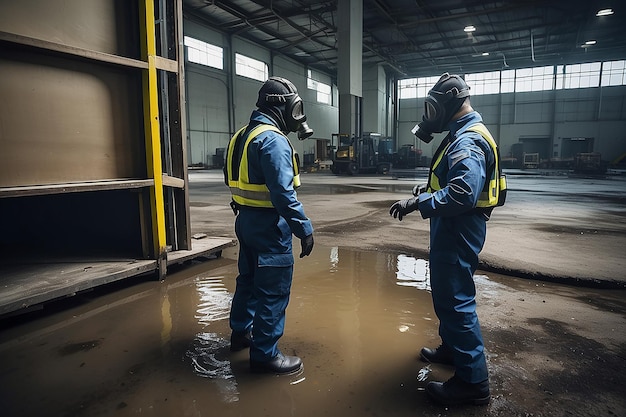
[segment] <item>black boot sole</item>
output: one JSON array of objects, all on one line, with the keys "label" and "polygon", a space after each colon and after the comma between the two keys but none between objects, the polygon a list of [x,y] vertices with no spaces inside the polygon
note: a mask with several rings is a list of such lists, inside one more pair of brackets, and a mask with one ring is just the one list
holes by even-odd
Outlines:
[{"label": "black boot sole", "polygon": [[428,394],[429,398],[438,404],[446,406],[458,406],[470,404],[478,406],[482,406],[490,404],[491,397],[490,395],[486,397],[462,400],[452,401],[446,401],[438,398],[429,393]]},{"label": "black boot sole", "polygon": [[251,365],[250,369],[251,373],[260,374],[273,374],[282,376],[287,375],[292,375],[301,372],[304,366],[305,365],[301,364],[298,368],[284,372],[280,372],[274,369],[261,366],[253,366]]}]

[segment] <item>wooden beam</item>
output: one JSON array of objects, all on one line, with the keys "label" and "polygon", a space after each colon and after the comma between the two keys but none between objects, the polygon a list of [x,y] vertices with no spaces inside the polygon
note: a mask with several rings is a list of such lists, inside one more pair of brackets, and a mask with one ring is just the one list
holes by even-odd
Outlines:
[{"label": "wooden beam", "polygon": [[[148,69],[148,63],[143,61],[91,50],[65,45],[11,33],[0,31],[0,42],[5,42],[44,50],[57,52],[62,54],[85,58],[91,60],[113,64],[131,68]],[[163,65],[171,66],[173,64],[165,63]],[[174,72],[178,71],[175,68]]]},{"label": "wooden beam", "polygon": [[110,190],[133,189],[154,186],[154,180],[150,179],[138,180],[140,179],[132,179],[128,180],[115,180],[73,183],[54,184],[44,185],[23,186],[9,187],[0,187],[0,198],[23,196],[27,196],[70,193],[78,192]]}]

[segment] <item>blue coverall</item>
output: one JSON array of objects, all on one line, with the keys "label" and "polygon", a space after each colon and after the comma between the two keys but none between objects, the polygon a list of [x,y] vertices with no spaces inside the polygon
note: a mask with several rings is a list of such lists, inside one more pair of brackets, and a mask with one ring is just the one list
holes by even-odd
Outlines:
[{"label": "blue coverall", "polygon": [[[265,183],[269,190],[273,208],[249,208],[241,205],[235,222],[235,230],[240,248],[238,263],[239,273],[231,307],[230,325],[233,332],[241,333],[252,331],[253,342],[250,351],[250,359],[259,362],[269,361],[279,353],[277,344],[284,331],[285,311],[289,301],[293,272],[292,234],[301,239],[313,233],[313,227],[296,195],[293,183],[294,173],[291,147],[286,138],[273,131],[267,131],[258,135],[248,147],[249,177],[251,183]],[[250,126],[258,122],[277,126],[276,122],[256,109],[250,117]]]},{"label": "blue coverall", "polygon": [[479,383],[489,378],[484,352],[484,345],[476,310],[476,290],[473,275],[478,265],[478,255],[482,249],[486,238],[486,223],[489,218],[490,209],[475,209],[476,204],[487,177],[487,170],[494,162],[495,157],[487,141],[478,133],[466,131],[469,126],[482,121],[480,114],[474,111],[449,124],[451,143],[441,161],[434,171],[439,178],[441,189],[433,192],[420,194],[418,206],[422,217],[430,219],[430,252],[429,256],[433,305],[440,323],[439,334],[444,344],[452,348],[457,377],[469,383]]}]

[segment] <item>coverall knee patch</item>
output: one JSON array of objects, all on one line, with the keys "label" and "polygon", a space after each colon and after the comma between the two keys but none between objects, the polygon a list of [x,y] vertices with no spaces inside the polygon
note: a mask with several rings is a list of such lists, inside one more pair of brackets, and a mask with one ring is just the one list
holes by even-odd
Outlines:
[{"label": "coverall knee patch", "polygon": [[292,253],[279,254],[271,253],[262,253],[258,255],[258,267],[288,267],[294,265],[294,259]]}]

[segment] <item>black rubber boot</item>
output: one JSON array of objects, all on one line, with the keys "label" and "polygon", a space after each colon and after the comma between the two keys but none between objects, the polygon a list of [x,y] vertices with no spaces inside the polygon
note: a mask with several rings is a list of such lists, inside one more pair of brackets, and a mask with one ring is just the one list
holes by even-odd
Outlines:
[{"label": "black rubber boot", "polygon": [[454,365],[453,354],[453,350],[446,345],[442,344],[434,350],[424,346],[421,350],[420,355],[421,360],[426,362],[433,363],[438,363],[448,365]]},{"label": "black rubber boot", "polygon": [[464,404],[485,405],[490,402],[490,397],[489,384],[488,380],[478,383],[469,383],[462,380],[455,375],[449,380],[443,383],[439,382],[429,382],[426,387],[427,394],[436,402],[443,405],[460,405]]},{"label": "black rubber boot", "polygon": [[251,346],[251,336],[250,332],[244,333],[239,333],[233,332],[231,335],[230,351],[235,352],[240,351],[247,348]]},{"label": "black rubber boot", "polygon": [[296,356],[286,356],[280,353],[278,355],[268,362],[264,362],[250,361],[250,366],[251,372],[256,373],[292,374],[299,371],[303,367],[302,360]]}]

